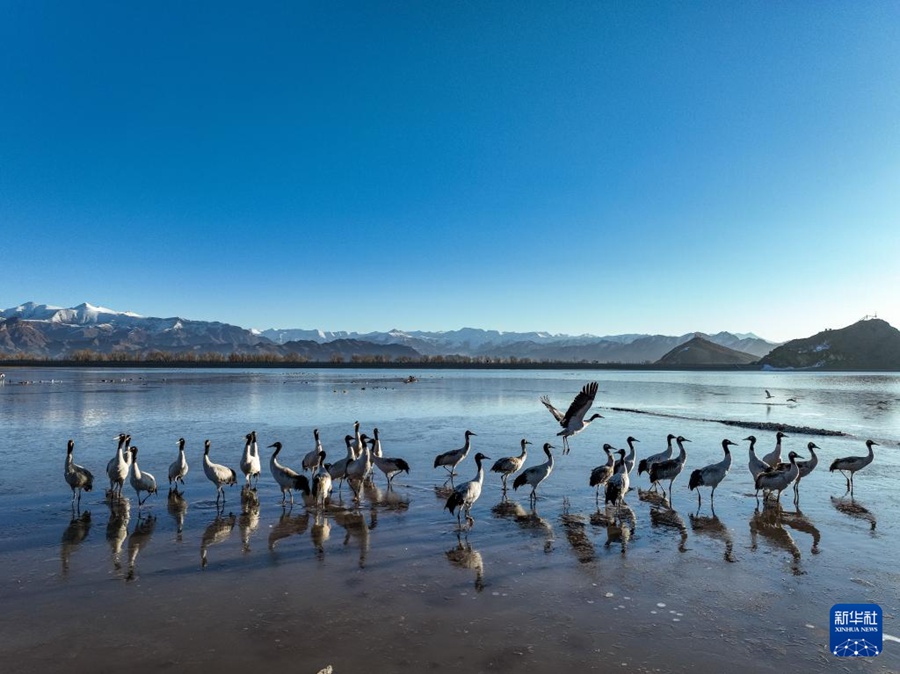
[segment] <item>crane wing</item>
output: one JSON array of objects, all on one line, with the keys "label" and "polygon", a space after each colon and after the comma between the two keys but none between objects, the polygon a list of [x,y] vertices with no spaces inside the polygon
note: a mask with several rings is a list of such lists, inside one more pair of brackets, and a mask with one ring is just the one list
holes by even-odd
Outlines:
[{"label": "crane wing", "polygon": [[573,401],[566,413],[564,418],[559,421],[563,426],[567,426],[570,421],[576,418],[580,419],[584,417],[588,410],[591,406],[598,390],[598,382],[592,382],[585,385]]},{"label": "crane wing", "polygon": [[545,395],[546,396],[542,396],[540,400],[551,413],[558,422],[563,423],[564,415],[556,408],[550,403],[549,397]]}]

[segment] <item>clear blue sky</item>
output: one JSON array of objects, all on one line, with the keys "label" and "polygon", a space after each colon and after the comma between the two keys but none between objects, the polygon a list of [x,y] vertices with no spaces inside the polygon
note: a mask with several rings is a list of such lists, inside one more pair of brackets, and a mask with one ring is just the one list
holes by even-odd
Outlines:
[{"label": "clear blue sky", "polygon": [[353,330],[486,328],[596,334],[749,331],[780,341],[847,324],[873,312],[900,328],[900,2],[223,2],[5,2],[0,3],[0,237],[4,246],[0,309],[28,301],[70,306],[86,301],[122,311],[228,322],[250,328],[295,327]]}]

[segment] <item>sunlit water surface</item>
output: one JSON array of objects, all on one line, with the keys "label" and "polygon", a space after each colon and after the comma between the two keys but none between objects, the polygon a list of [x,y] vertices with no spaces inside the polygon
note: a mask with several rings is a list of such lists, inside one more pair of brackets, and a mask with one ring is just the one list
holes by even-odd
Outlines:
[{"label": "sunlit water surface", "polygon": [[[836,659],[828,653],[829,608],[839,602],[876,602],[884,609],[886,634],[899,635],[900,585],[897,472],[900,467],[900,377],[890,374],[562,371],[415,371],[416,383],[403,383],[409,371],[291,370],[121,370],[10,368],[0,392],[4,439],[0,446],[0,502],[4,516],[0,534],[1,657],[21,671],[58,671],[92,666],[103,671],[126,663],[131,670],[236,671],[257,664],[300,671],[457,671],[604,671],[615,666],[625,671],[751,671],[900,670],[900,644],[885,642],[886,652],[874,659]],[[320,515],[300,502],[286,510],[265,458],[255,502],[242,502],[238,486],[227,491],[224,510],[215,506],[215,489],[202,472],[202,441],[211,439],[213,460],[237,468],[246,432],[256,429],[262,448],[277,440],[285,444],[280,460],[298,469],[318,427],[330,461],[344,455],[343,439],[357,419],[365,433],[378,426],[386,455],[404,457],[413,468],[388,490],[379,471],[357,506],[346,487]],[[542,443],[561,445],[554,420],[538,400],[544,393],[563,410],[585,381],[601,382],[595,408],[605,417],[571,440],[571,454],[560,455],[533,508],[524,489],[503,498],[498,475],[488,474],[471,531],[458,533],[456,519],[444,509],[446,472],[432,467],[435,454],[462,446],[466,428],[478,433],[457,481],[475,476],[474,452],[497,458],[517,454],[521,437],[532,441],[527,465],[543,462]],[[597,504],[587,475],[601,460],[604,441],[621,448],[630,434],[639,439],[638,458],[663,450],[668,432],[689,437],[687,467],[675,483],[671,507],[645,492],[648,479],[635,473],[621,520]],[[774,432],[727,425],[715,420],[783,424],[844,432],[847,436],[789,435],[784,446],[805,456],[807,441],[820,445],[820,467],[801,483],[799,510],[785,491],[781,509],[757,509],[747,465],[747,435],[757,435],[760,456],[774,447]],[[120,432],[131,433],[141,468],[156,475],[161,491],[141,508],[126,483],[124,504],[105,499],[105,468]],[[687,487],[689,471],[721,459],[723,438],[736,440],[733,469],[717,490],[714,515],[704,488],[702,508]],[[75,439],[75,460],[95,473],[96,485],[73,514],[63,469],[67,439]],[[833,458],[863,453],[869,437],[879,443],[874,463],[858,474],[852,500],[841,476],[826,470]],[[190,469],[181,498],[167,497],[166,473],[184,436]]]}]

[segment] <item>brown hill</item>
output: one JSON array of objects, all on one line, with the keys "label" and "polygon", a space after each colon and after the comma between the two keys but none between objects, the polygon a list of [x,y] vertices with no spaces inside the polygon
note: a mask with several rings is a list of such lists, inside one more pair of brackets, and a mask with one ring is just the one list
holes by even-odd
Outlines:
[{"label": "brown hill", "polygon": [[697,335],[688,341],[672,349],[657,361],[657,365],[676,366],[742,365],[746,365],[758,361],[756,356],[725,347]]}]

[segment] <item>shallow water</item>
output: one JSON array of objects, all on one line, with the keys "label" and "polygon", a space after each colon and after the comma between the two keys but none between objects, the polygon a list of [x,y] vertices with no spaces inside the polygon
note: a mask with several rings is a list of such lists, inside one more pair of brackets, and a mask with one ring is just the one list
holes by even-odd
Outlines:
[{"label": "shallow water", "polygon": [[[258,663],[315,672],[331,663],[335,672],[369,670],[557,671],[563,665],[582,671],[688,671],[697,666],[734,671],[900,670],[900,649],[891,642],[877,659],[837,659],[828,654],[829,608],[838,602],[877,602],[885,613],[885,633],[899,636],[900,571],[896,530],[900,508],[894,477],[900,465],[900,377],[892,374],[467,371],[416,371],[417,383],[405,384],[406,371],[9,369],[0,396],[6,440],[1,446],[0,505],[5,516],[0,535],[1,656],[26,671],[57,671],[90,664],[103,670],[128,662],[133,669],[236,670]],[[255,503],[243,503],[238,486],[227,491],[224,510],[215,508],[215,489],[201,472],[203,439],[211,439],[213,460],[237,468],[246,432],[256,429],[262,447],[281,440],[283,462],[294,467],[313,446],[312,428],[319,427],[329,460],[344,456],[343,439],[357,419],[365,432],[378,426],[386,455],[405,457],[413,469],[388,490],[381,472],[356,506],[347,487],[320,515],[300,503],[286,510],[265,461]],[[473,453],[481,451],[494,459],[518,453],[520,437],[532,440],[527,465],[542,462],[541,443],[560,444],[554,421],[537,399],[545,393],[563,409],[586,380],[601,382],[595,407],[605,417],[571,440],[571,454],[560,455],[533,508],[522,489],[503,500],[498,476],[489,474],[469,532],[456,532],[456,519],[443,509],[445,471],[431,468],[434,455],[461,446],[466,428],[478,433],[458,479],[474,477]],[[648,490],[648,477],[632,473],[632,490],[619,520],[597,505],[587,475],[601,460],[603,441],[621,447],[629,434],[639,439],[637,458],[662,450],[667,432],[689,437],[686,471],[676,480],[670,509]],[[848,436],[788,437],[783,447],[804,454],[810,439],[821,447],[819,468],[802,481],[799,511],[786,491],[781,509],[757,510],[747,466],[747,435],[757,435],[759,455],[774,447],[774,434],[701,419],[780,423],[843,432]],[[105,500],[105,466],[122,431],[140,448],[139,464],[160,480],[161,492],[140,508],[126,483],[127,506]],[[706,488],[701,509],[686,484],[690,470],[719,460],[724,437],[737,441],[732,471],[717,490],[713,516]],[[62,473],[66,440],[75,439],[75,459],[97,475],[95,491],[84,495],[74,518]],[[853,500],[844,495],[844,480],[826,469],[835,457],[864,453],[866,438],[877,440],[876,461],[857,475]],[[185,436],[190,467],[182,499],[166,497],[165,474]]]}]

